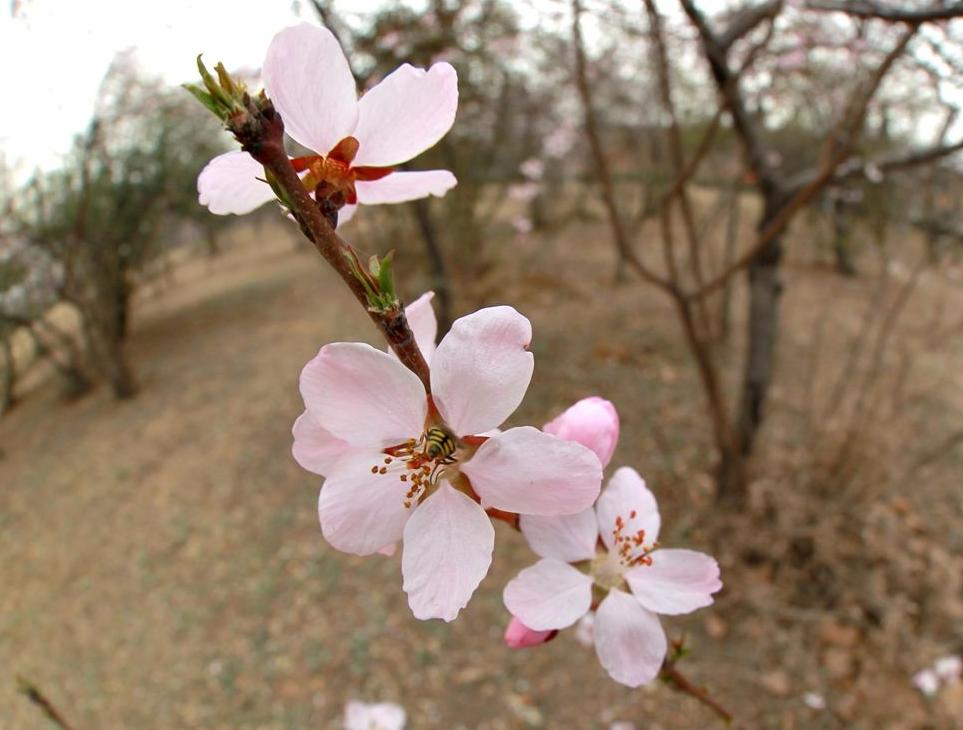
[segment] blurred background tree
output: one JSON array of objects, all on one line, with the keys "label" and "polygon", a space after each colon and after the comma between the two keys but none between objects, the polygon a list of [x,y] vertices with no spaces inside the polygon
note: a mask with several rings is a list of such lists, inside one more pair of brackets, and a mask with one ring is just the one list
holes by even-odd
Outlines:
[{"label": "blurred background tree", "polygon": [[86,131],[77,137],[63,168],[35,174],[18,197],[12,201],[13,235],[57,263],[63,274],[56,288],[57,300],[73,307],[79,316],[85,365],[108,382],[117,398],[130,398],[138,389],[124,349],[130,327],[131,300],[141,282],[157,273],[152,266],[175,247],[198,236],[209,251],[216,251],[216,233],[228,220],[209,216],[197,203],[195,180],[202,164],[224,149],[226,141],[202,122],[205,113],[185,94],[141,73],[130,54],[118,56],[103,82],[93,117]]}]

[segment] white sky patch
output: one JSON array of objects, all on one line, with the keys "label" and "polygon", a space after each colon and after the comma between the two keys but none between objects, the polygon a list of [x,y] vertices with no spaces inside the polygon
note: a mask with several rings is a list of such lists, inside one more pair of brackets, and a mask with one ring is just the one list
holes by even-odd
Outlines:
[{"label": "white sky patch", "polygon": [[298,20],[290,5],[283,1],[223,0],[144,2],[140,0],[24,0],[15,18],[5,8],[0,17],[0,68],[7,70],[3,81],[8,101],[0,128],[0,153],[21,170],[54,166],[70,145],[73,135],[84,128],[91,117],[99,84],[117,52],[133,47],[144,72],[158,75],[173,84],[196,80],[195,56],[202,51],[209,67],[222,59],[229,68],[259,68],[271,38],[280,29]]}]

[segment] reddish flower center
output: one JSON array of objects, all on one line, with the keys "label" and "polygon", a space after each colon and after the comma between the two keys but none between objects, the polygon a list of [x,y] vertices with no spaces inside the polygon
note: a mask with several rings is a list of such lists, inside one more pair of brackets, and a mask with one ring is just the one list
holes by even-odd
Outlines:
[{"label": "reddish flower center", "polygon": [[353,205],[357,203],[356,181],[372,181],[380,179],[394,172],[394,167],[359,166],[352,167],[351,163],[354,159],[360,146],[357,139],[349,136],[341,140],[326,156],[318,155],[310,155],[293,158],[292,164],[296,172],[309,171],[303,180],[308,190],[314,190],[317,196],[330,197],[337,193],[343,195],[344,203]]}]

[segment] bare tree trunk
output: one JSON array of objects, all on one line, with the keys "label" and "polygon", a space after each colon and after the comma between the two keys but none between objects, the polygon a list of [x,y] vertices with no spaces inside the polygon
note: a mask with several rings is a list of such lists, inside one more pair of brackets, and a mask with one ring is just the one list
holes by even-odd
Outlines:
[{"label": "bare tree trunk", "polygon": [[107,355],[106,362],[108,379],[114,396],[120,400],[130,399],[136,395],[138,388],[130,367],[121,341],[113,340],[106,344]]},{"label": "bare tree trunk", "polygon": [[[736,426],[739,449],[742,456],[747,457],[752,454],[758,430],[762,423],[768,393],[773,374],[778,327],[779,300],[783,286],[779,276],[779,266],[783,253],[782,234],[771,238],[753,259],[748,268],[749,302],[747,329],[747,346]],[[784,205],[781,194],[775,193],[767,196],[763,216],[759,224],[759,230],[765,228]]]},{"label": "bare tree trunk", "polygon": [[582,103],[584,118],[584,129],[589,141],[596,173],[618,256],[615,272],[618,279],[629,257],[629,238],[620,215],[607,159],[602,143],[595,112],[591,102],[590,82],[588,78],[587,63],[580,23],[582,8],[579,0],[572,0],[573,17],[572,26],[573,41],[575,56],[575,69],[576,83]]},{"label": "bare tree trunk", "polygon": [[[741,196],[738,184],[734,184],[732,192],[723,252],[722,270],[728,269],[735,258],[737,247],[741,208]],[[732,294],[734,278],[730,278],[724,285],[719,297],[718,327],[719,339],[724,341],[728,339],[731,329]]]},{"label": "bare tree trunk", "polygon": [[848,277],[855,277],[857,273],[850,244],[851,226],[851,217],[840,197],[836,196],[832,204],[833,248],[837,274]]},{"label": "bare tree trunk", "polygon": [[0,414],[5,413],[12,408],[15,402],[14,391],[16,376],[15,364],[10,339],[10,333],[4,333],[0,338],[0,349],[3,355],[3,367],[2,380],[0,380]]}]

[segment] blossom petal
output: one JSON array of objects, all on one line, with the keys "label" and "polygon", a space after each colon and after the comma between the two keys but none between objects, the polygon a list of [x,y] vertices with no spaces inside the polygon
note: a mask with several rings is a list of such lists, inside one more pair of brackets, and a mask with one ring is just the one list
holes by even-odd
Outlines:
[{"label": "blossom petal", "polygon": [[380,447],[405,441],[421,434],[427,412],[427,398],[422,382],[395,358],[366,344],[360,343],[333,343],[323,346],[317,356],[304,367],[301,374],[300,387],[307,409],[319,424],[335,436],[353,445],[374,445]]},{"label": "blossom petal", "polygon": [[285,131],[299,143],[318,154],[325,155],[340,141],[353,133],[359,117],[356,85],[346,58],[338,42],[328,29],[307,23],[303,23],[281,30],[270,43],[262,70],[262,78],[268,96],[284,121]]},{"label": "blossom petal", "polygon": [[203,169],[198,177],[197,186],[200,204],[206,206],[213,213],[219,215],[235,214],[242,215],[250,212],[276,197],[268,184],[261,179],[265,175],[263,166],[246,152],[240,151],[231,151],[213,158]]},{"label": "blossom petal", "polygon": [[551,559],[543,559],[534,565],[523,570],[505,586],[503,600],[506,608],[526,626],[534,630],[541,631],[565,628],[572,625],[590,610],[592,599],[592,579],[566,563]]},{"label": "blossom petal", "polygon": [[533,630],[528,627],[516,617],[512,616],[510,621],[506,628],[503,639],[505,643],[509,648],[518,649],[527,648],[539,645],[549,640],[557,632],[553,630],[543,631],[537,631]]},{"label": "blossom petal", "polygon": [[374,181],[356,181],[355,186],[359,203],[364,204],[389,204],[405,202],[430,196],[442,197],[458,183],[453,173],[446,170],[429,170],[427,171],[410,171],[396,172]]},{"label": "blossom petal", "polygon": [[358,122],[354,135],[360,142],[359,150],[353,162],[353,166],[393,166],[411,159],[434,145],[449,131],[454,122],[458,100],[457,73],[451,65],[443,62],[434,64],[428,71],[404,64],[363,95],[358,104],[359,113]]},{"label": "blossom petal", "polygon": [[637,600],[623,591],[615,589],[611,591],[598,608],[593,626],[593,634],[598,658],[603,667],[614,680],[630,687],[638,687],[651,681],[658,675],[667,651],[667,639],[657,616],[641,606]]},{"label": "blossom petal", "polygon": [[601,465],[593,452],[578,443],[559,439],[531,427],[520,427],[507,430],[488,439],[469,460],[461,465],[461,471],[467,476],[485,508],[493,507],[515,513],[537,515],[556,515],[573,514],[590,507],[598,495],[602,476]]},{"label": "blossom petal", "polygon": [[563,439],[576,441],[593,450],[601,461],[603,468],[608,465],[617,444],[620,430],[618,413],[610,401],[597,397],[589,397],[578,401],[559,416],[543,426],[544,431]]},{"label": "blossom petal", "polygon": [[428,291],[405,307],[406,318],[414,336],[417,345],[426,361],[430,364],[434,352],[436,348],[436,341],[438,325],[432,304],[434,292]]},{"label": "blossom petal", "polygon": [[496,306],[482,309],[456,320],[437,348],[432,362],[431,381],[434,402],[448,425],[460,436],[481,433],[500,426],[520,404],[531,380],[535,359],[527,349],[531,341],[531,323],[511,306]]},{"label": "blossom petal", "polygon": [[359,555],[368,555],[378,552],[386,546],[402,537],[410,510],[403,505],[409,485],[398,477],[407,470],[399,460],[388,466],[385,474],[371,472],[372,465],[381,464],[382,454],[372,451],[355,451],[344,456],[335,463],[321,489],[318,508],[322,532],[326,540],[338,550]]},{"label": "blossom petal", "polygon": [[292,431],[294,438],[292,453],[294,458],[301,467],[314,473],[324,476],[344,453],[351,448],[348,443],[334,436],[318,424],[309,412],[305,411],[296,419]]},{"label": "blossom petal", "polygon": [[494,530],[490,520],[476,502],[444,482],[440,488],[415,510],[405,529],[402,560],[403,588],[408,595],[409,605],[416,618],[423,619],[440,618],[449,622],[456,618],[488,571],[494,544]]},{"label": "blossom petal", "polygon": [[568,563],[572,563],[593,558],[598,535],[598,527],[594,509],[590,507],[576,514],[551,516],[525,515],[521,516],[519,522],[520,529],[532,550],[541,557],[552,558]]},{"label": "blossom petal", "polygon": [[609,480],[598,501],[597,510],[600,536],[610,550],[613,546],[613,536],[617,516],[621,517],[624,523],[623,536],[636,535],[640,529],[645,531],[645,545],[650,547],[658,538],[661,521],[655,497],[647,487],[643,478],[632,467],[620,467]]},{"label": "blossom petal", "polygon": [[639,566],[627,572],[625,577],[634,595],[644,607],[657,613],[671,615],[685,614],[713,603],[712,594],[721,589],[722,585],[719,575],[719,567],[715,559],[701,552],[683,549],[661,549],[651,553],[652,564]]}]

